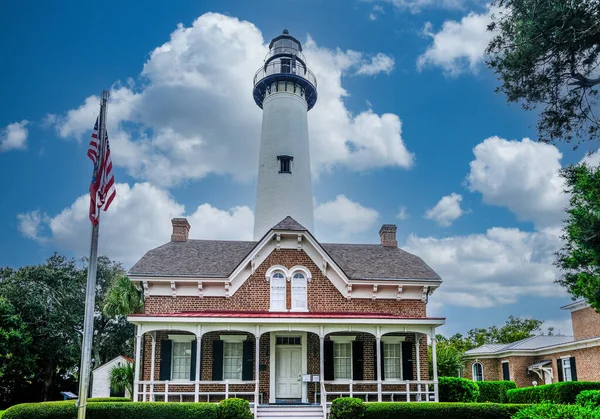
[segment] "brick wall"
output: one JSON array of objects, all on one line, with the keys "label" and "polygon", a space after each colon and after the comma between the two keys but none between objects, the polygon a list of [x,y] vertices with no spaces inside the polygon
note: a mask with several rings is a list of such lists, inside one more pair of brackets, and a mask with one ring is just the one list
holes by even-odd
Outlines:
[{"label": "brick wall", "polygon": [[489,359],[473,359],[465,361],[465,369],[463,374],[464,378],[473,379],[472,371],[472,367],[475,362],[481,363],[483,368],[483,377],[485,381],[493,381],[500,380],[502,376],[501,369],[500,361],[497,359]]},{"label": "brick wall", "polygon": [[591,306],[583,309],[571,312],[573,331],[575,340],[580,340],[600,336],[600,313],[596,312]]},{"label": "brick wall", "polygon": [[[313,262],[303,250],[287,249],[273,251],[241,287],[230,298],[218,297],[193,297],[149,296],[145,301],[145,314],[163,314],[184,311],[225,310],[252,310],[267,311],[270,306],[270,288],[265,276],[267,269],[274,265],[282,265],[288,268],[298,265],[302,265],[309,269],[312,275],[312,280],[308,284],[308,306],[310,311],[319,312],[347,312],[382,313],[413,317],[426,317],[426,304],[420,300],[381,300],[359,299],[347,300]],[[291,284],[287,281],[288,308],[290,308]]]}]

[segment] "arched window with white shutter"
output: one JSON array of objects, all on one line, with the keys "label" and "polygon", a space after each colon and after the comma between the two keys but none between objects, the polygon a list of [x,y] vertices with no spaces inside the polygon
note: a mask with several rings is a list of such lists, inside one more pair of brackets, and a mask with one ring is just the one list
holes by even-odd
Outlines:
[{"label": "arched window with white shutter", "polygon": [[272,311],[286,311],[286,279],[284,273],[280,271],[275,271],[270,278],[270,302],[271,300],[270,309]]}]

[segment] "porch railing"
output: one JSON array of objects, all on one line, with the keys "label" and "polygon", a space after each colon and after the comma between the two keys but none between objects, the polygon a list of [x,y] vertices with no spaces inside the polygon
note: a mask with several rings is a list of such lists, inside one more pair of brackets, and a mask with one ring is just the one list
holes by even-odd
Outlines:
[{"label": "porch railing", "polygon": [[[168,402],[170,397],[175,396],[179,396],[179,401],[183,401],[183,396],[193,396],[196,403],[202,398],[206,397],[206,401],[210,402],[211,396],[221,396],[226,399],[231,397],[246,396],[251,396],[254,406],[259,403],[257,391],[255,390],[250,391],[247,389],[256,387],[256,381],[230,382],[229,380],[219,381],[196,381],[182,382],[145,380],[145,381],[135,381],[134,401],[161,401]],[[205,391],[200,388],[204,385],[211,386],[211,391]]]},{"label": "porch railing", "polygon": [[365,380],[357,381],[350,380],[345,382],[333,381],[323,381],[321,386],[322,402],[328,401],[328,396],[346,397],[358,397],[363,396],[368,402],[370,397],[374,401],[381,401],[383,396],[389,396],[392,401],[406,401],[431,402],[438,401],[438,383],[432,380],[386,381],[379,382],[375,380],[369,381]]}]

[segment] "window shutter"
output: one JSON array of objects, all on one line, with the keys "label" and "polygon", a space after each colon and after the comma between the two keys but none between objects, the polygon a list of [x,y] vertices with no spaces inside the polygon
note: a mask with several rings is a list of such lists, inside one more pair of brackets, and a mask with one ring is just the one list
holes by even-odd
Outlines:
[{"label": "window shutter", "polygon": [[373,356],[374,360],[373,369],[374,375],[372,379],[375,380],[377,380],[377,341],[374,341],[373,344]]},{"label": "window shutter", "polygon": [[364,380],[364,369],[363,346],[363,341],[352,341],[352,369],[353,367],[352,376],[353,380]]},{"label": "window shutter", "polygon": [[172,345],[172,340],[162,340],[161,343],[161,358],[159,374],[159,381],[167,381],[171,379],[171,367]]},{"label": "window shutter", "polygon": [[561,359],[557,359],[557,363],[558,381],[560,382],[564,381],[563,374],[562,365],[562,361]]},{"label": "window shutter", "polygon": [[508,362],[504,362],[502,363],[503,375],[503,380],[509,381],[510,379],[509,367],[509,363]]},{"label": "window shutter", "polygon": [[224,342],[220,340],[213,341],[212,378],[213,381],[219,381],[223,380],[223,356]]},{"label": "window shutter", "polygon": [[382,381],[385,380],[385,355],[384,350],[385,346],[383,341],[381,341],[380,344],[381,365],[381,379]]},{"label": "window shutter", "polygon": [[576,362],[575,358],[571,356],[570,361],[571,373],[572,377],[572,381],[577,381]]},{"label": "window shutter", "polygon": [[254,361],[253,357],[254,347],[254,341],[250,340],[246,340],[243,342],[242,373],[242,380],[247,381],[253,381],[253,371]]},{"label": "window shutter", "polygon": [[323,375],[325,381],[329,381],[334,380],[334,341],[324,341],[324,370]]},{"label": "window shutter", "polygon": [[195,381],[196,365],[197,342],[196,340],[195,340],[191,342],[191,353],[190,374],[190,381]]},{"label": "window shutter", "polygon": [[414,380],[413,367],[413,350],[414,344],[411,342],[402,342],[402,364],[403,380]]}]

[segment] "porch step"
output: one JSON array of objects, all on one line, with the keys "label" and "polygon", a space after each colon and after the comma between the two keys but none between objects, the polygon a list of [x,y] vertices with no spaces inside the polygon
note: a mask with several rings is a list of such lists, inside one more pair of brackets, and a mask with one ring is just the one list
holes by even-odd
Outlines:
[{"label": "porch step", "polygon": [[321,406],[309,405],[264,405],[258,407],[257,415],[256,419],[261,419],[265,418],[274,419],[303,418],[308,419],[323,419],[323,412]]}]

